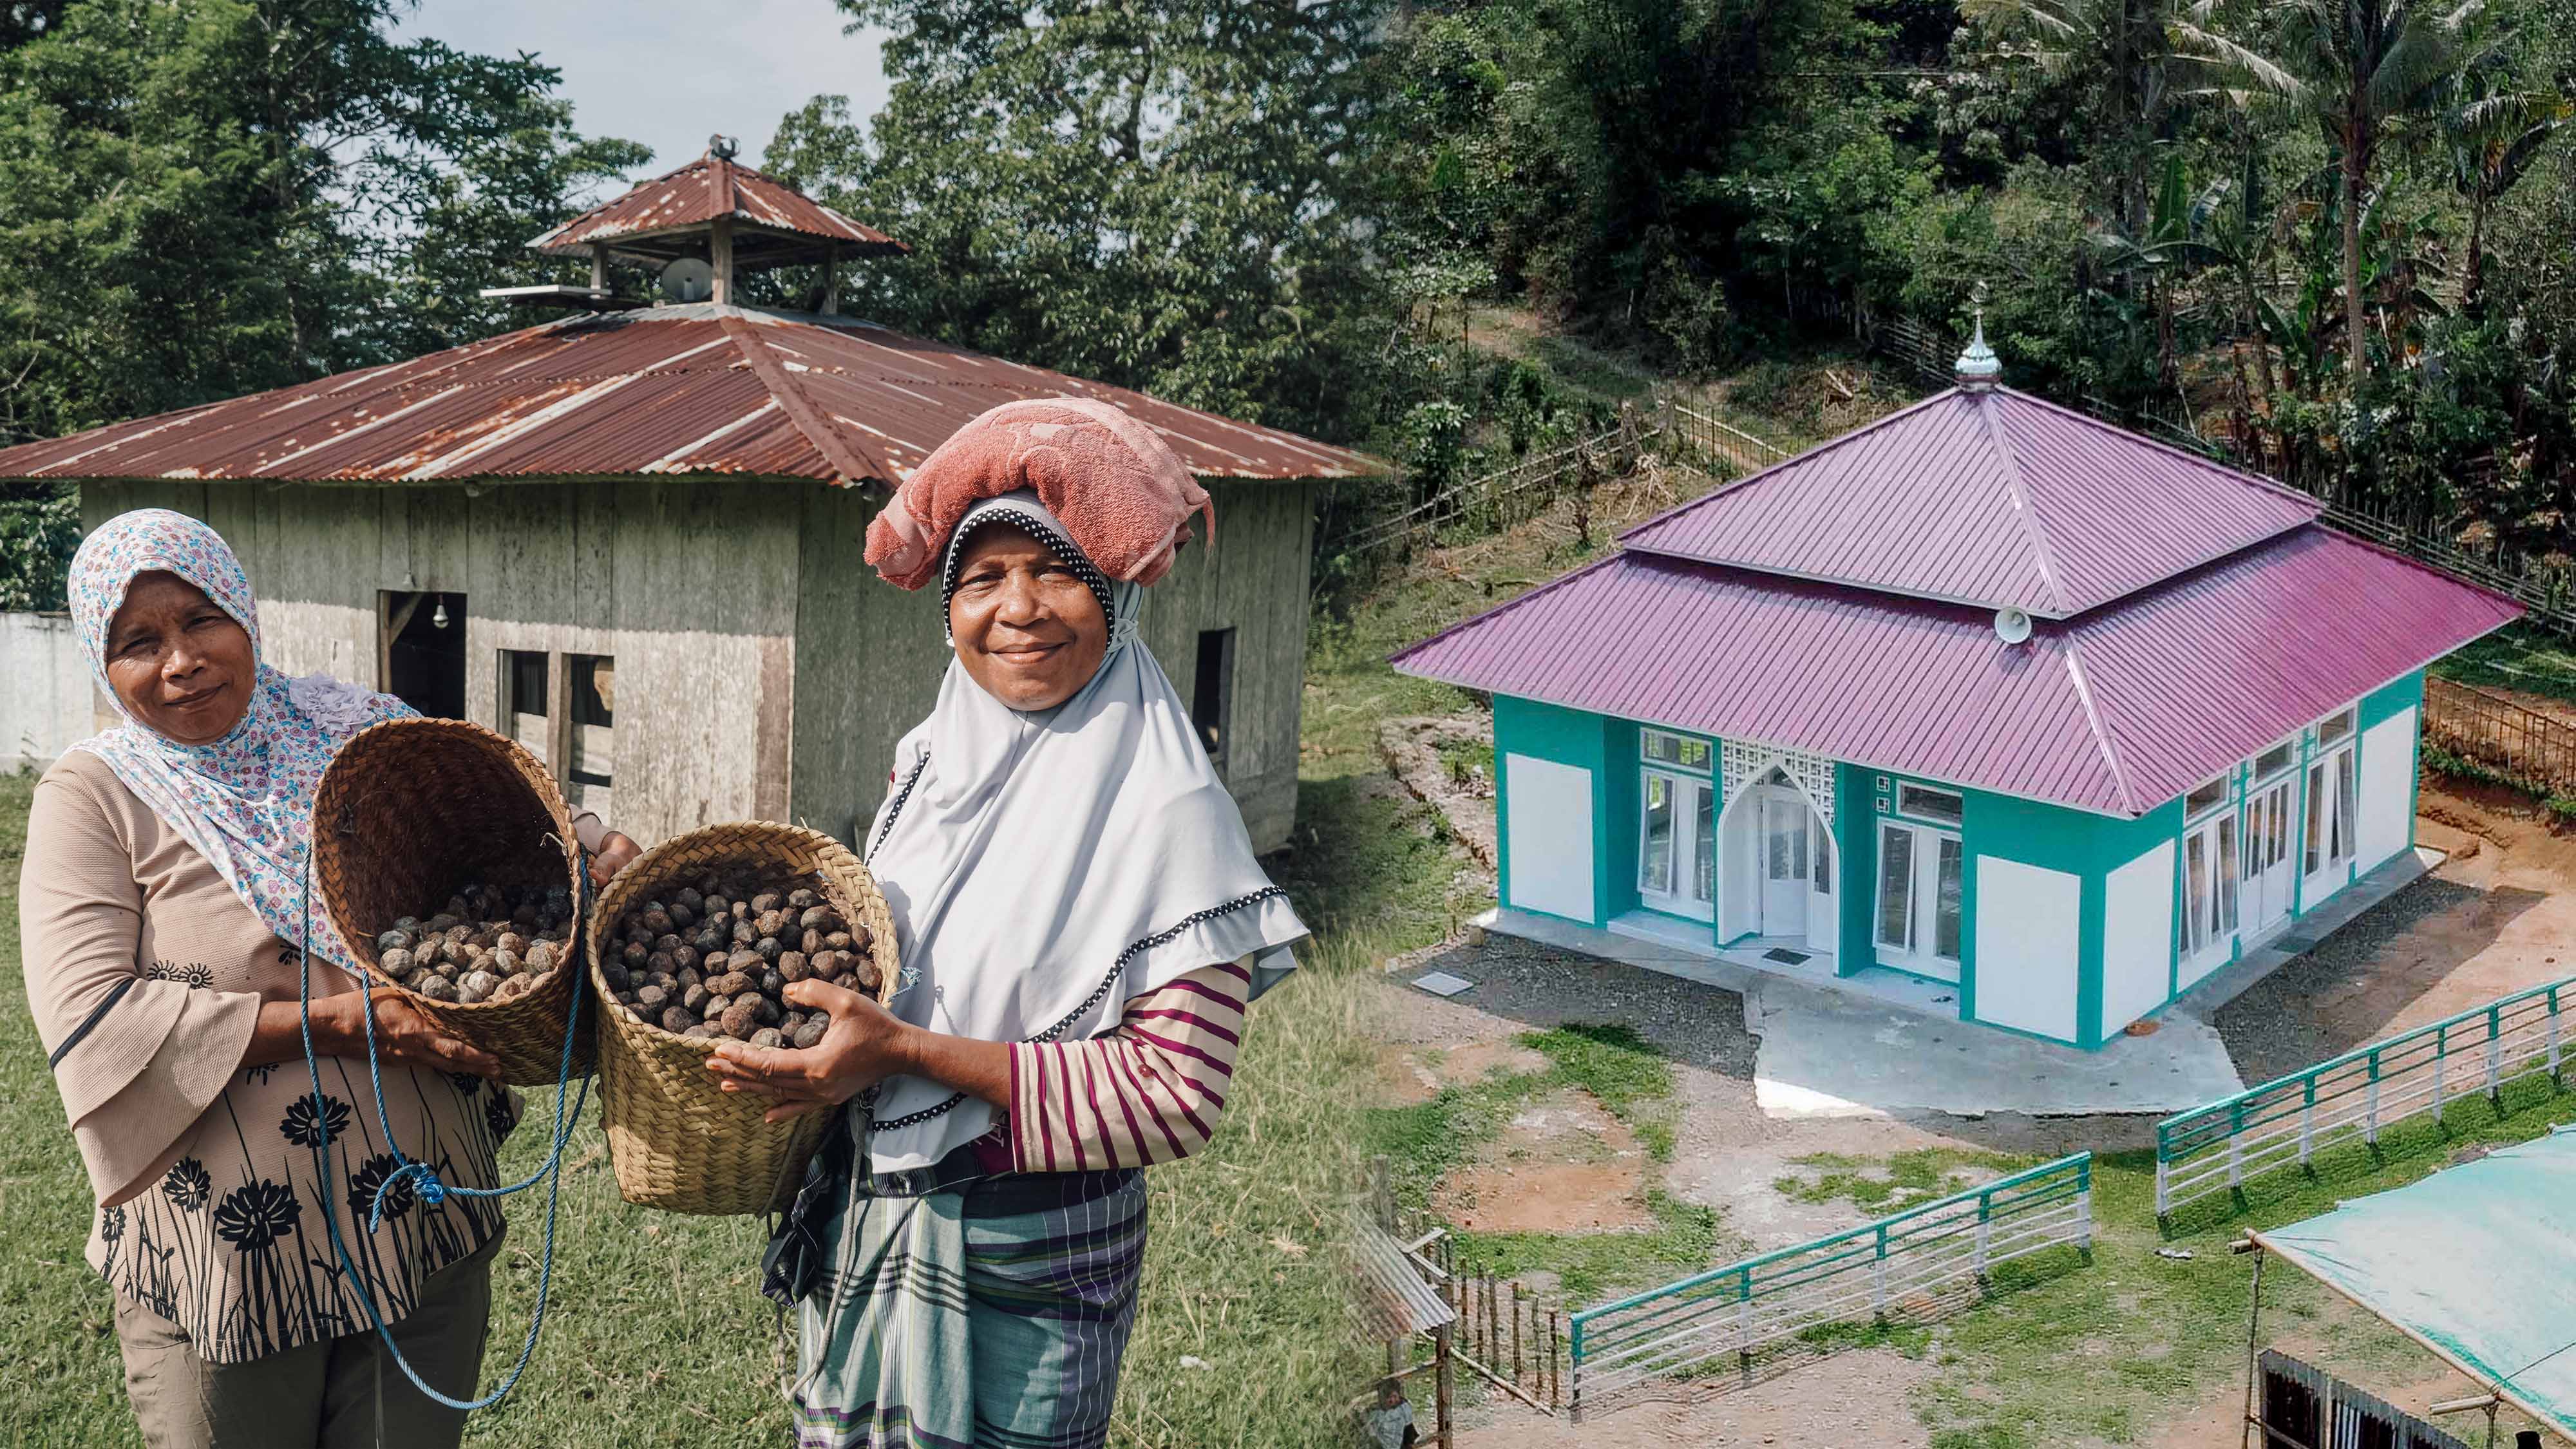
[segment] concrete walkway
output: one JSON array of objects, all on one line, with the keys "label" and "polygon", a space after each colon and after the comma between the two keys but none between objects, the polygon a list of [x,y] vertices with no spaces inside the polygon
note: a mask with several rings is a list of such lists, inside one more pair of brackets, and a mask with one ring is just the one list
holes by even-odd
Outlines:
[{"label": "concrete walkway", "polygon": [[1958,1020],[1955,989],[1900,976],[1901,990],[1874,984],[1870,977],[1830,978],[1762,966],[1759,958],[1655,935],[1595,929],[1503,907],[1475,919],[1483,928],[1737,992],[1744,1001],[1745,1026],[1760,1042],[1755,1067],[1756,1102],[1773,1119],[1937,1113],[1964,1116],[2011,1112],[2030,1115],[2169,1114],[2245,1089],[2227,1047],[2209,1018],[2226,1001],[2440,863],[2442,852],[2420,848],[2379,868],[2277,938],[2209,977],[2162,1014],[2160,1028],[2147,1036],[2118,1036],[2099,1051],[2086,1051]]}]

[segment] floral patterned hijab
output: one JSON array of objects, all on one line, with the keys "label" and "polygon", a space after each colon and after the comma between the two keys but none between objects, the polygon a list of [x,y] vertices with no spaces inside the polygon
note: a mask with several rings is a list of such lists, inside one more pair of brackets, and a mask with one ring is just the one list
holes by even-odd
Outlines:
[{"label": "floral patterned hijab", "polygon": [[[256,660],[262,644],[256,604],[246,573],[228,545],[207,524],[170,510],[145,509],[119,515],[86,538],[71,563],[68,588],[75,630],[95,681],[124,722],[73,747],[97,754],[144,804],[190,843],[278,937],[299,948],[306,945],[305,876],[313,795],[341,744],[370,724],[414,713],[400,700],[320,675],[292,679],[261,661],[250,704],[236,728],[215,743],[194,747],[169,740],[130,714],[107,680],[104,663],[108,629],[135,576],[166,571],[197,587],[248,631]],[[312,949],[351,971],[357,965],[324,916],[314,912]]]}]

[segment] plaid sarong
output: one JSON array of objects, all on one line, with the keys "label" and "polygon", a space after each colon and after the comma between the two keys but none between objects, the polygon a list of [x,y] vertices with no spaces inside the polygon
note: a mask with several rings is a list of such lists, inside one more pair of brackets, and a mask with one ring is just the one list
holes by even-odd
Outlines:
[{"label": "plaid sarong", "polygon": [[800,1372],[790,1394],[800,1449],[1085,1449],[1105,1443],[1124,1349],[1133,1320],[1146,1236],[1146,1196],[1142,1174],[1090,1201],[1005,1217],[966,1217],[961,1192],[884,1199],[852,1191],[823,1234],[832,1254],[829,1267],[800,1306]]}]

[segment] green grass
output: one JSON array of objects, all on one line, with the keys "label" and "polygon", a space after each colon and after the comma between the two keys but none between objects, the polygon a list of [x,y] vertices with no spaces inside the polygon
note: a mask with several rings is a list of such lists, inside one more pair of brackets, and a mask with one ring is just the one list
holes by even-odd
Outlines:
[{"label": "green grass", "polygon": [[1773,1189],[1794,1200],[1815,1205],[1844,1201],[1876,1218],[1959,1192],[2002,1173],[2037,1164],[2038,1159],[1945,1148],[1926,1148],[1897,1153],[1878,1161],[1831,1153],[1816,1153],[1788,1159],[1794,1165],[1816,1169],[1815,1177],[1785,1176],[1773,1180]]},{"label": "green grass", "polygon": [[1494,778],[1494,751],[1490,740],[1453,740],[1442,741],[1436,750],[1444,770],[1453,784],[1464,787],[1479,779],[1490,781]]},{"label": "green grass", "polygon": [[1575,1308],[1603,1301],[1617,1293],[1673,1281],[1709,1267],[1731,1243],[1715,1210],[1683,1201],[1659,1189],[1649,1189],[1645,1201],[1655,1224],[1649,1229],[1580,1233],[1459,1231],[1455,1234],[1461,1263],[1489,1269],[1498,1279],[1513,1280],[1544,1271],[1558,1276],[1558,1298]]},{"label": "green grass", "polygon": [[2463,684],[2513,690],[2576,702],[2576,644],[2561,636],[2527,623],[2520,623],[2476,641],[2431,665],[2432,672]]},{"label": "green grass", "polygon": [[[2153,1214],[2153,1153],[2098,1155],[2093,1176],[2097,1238],[2093,1265],[2029,1282],[1946,1324],[1935,1357],[1939,1376],[1915,1392],[1914,1405],[1940,1445],[2035,1449],[2086,1434],[2112,1444],[2136,1443],[2162,1418],[2242,1379],[2251,1262],[2227,1250],[2243,1230],[2283,1225],[2330,1209],[2336,1201],[2404,1185],[2442,1167],[2451,1148],[2526,1140],[2576,1116],[2576,1095],[2526,1089],[2499,1114],[2480,1100],[2458,1106],[2439,1130],[2428,1121],[2391,1135],[2388,1158],[2325,1156],[2316,1175],[2278,1173],[2257,1179],[2251,1201],[2240,1209],[2223,1202],[2182,1218],[2172,1238],[2160,1233]],[[2264,1279],[2263,1337],[2268,1344],[2293,1336],[2326,1341],[2325,1367],[2369,1385],[2418,1382],[2439,1368],[2419,1347],[2277,1263]],[[2157,1256],[2160,1248],[2190,1253],[2185,1261]]]}]

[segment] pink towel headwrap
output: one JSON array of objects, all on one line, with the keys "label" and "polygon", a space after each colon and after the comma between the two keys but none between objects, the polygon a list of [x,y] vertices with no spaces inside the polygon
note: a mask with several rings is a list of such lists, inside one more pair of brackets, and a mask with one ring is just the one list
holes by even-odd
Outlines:
[{"label": "pink towel headwrap", "polygon": [[1206,515],[1208,540],[1213,542],[1214,520],[1209,496],[1161,436],[1116,406],[1088,398],[1020,400],[993,408],[970,422],[939,446],[905,481],[867,531],[865,560],[897,587],[916,590],[934,578],[951,532],[973,503],[1021,489],[1034,489],[1096,566],[1114,579],[1150,586],[1169,569],[1193,512]]}]

